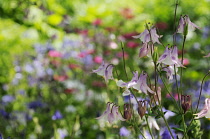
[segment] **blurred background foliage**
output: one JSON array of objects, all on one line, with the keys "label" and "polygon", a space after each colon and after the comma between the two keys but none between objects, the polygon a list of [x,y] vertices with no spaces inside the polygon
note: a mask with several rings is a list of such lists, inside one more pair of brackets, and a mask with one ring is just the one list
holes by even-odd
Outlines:
[{"label": "blurred background foliage", "polygon": [[[116,65],[119,75],[122,79],[127,80],[123,70],[120,70],[123,66],[120,42],[124,43],[125,47],[127,70],[130,78],[132,75],[131,71],[138,70],[146,70],[152,74],[151,65],[148,58],[138,59],[138,53],[140,44],[139,40],[134,40],[131,36],[135,35],[141,32],[145,29],[145,23],[149,22],[157,27],[159,32],[163,36],[161,41],[164,45],[171,44],[174,31],[174,14],[175,0],[134,0],[130,1],[124,0],[40,0],[0,0],[0,79],[1,103],[0,110],[1,118],[0,131],[5,137],[20,138],[70,138],[68,137],[80,138],[84,137],[91,138],[99,138],[101,137],[114,138],[118,137],[119,127],[115,127],[116,130],[107,129],[94,119],[105,109],[105,104],[109,101],[113,101],[120,104],[123,104],[122,92],[116,86],[114,80],[109,83],[109,88],[107,91],[105,82],[99,77],[91,73],[92,69],[96,69],[102,60],[110,61]],[[188,91],[187,87],[191,86],[195,84],[199,86],[201,79],[208,70],[210,65],[208,58],[204,59],[203,56],[209,53],[210,49],[210,8],[210,0],[201,0],[198,2],[190,0],[181,0],[178,5],[176,22],[180,16],[187,14],[195,24],[203,29],[189,34],[186,44],[186,50],[185,57],[188,61],[187,68],[184,75],[186,83],[186,93]],[[177,36],[177,45],[181,49],[182,41],[182,35]],[[209,91],[208,89],[205,95],[208,95]],[[161,53],[164,48],[160,48]],[[198,90],[195,86],[194,91]]]}]

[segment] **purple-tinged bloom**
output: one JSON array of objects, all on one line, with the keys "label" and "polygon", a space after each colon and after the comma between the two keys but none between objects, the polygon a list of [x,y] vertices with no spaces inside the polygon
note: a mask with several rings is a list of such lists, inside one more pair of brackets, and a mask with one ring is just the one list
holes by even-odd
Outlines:
[{"label": "purple-tinged bloom", "polygon": [[120,136],[123,136],[128,137],[130,135],[130,131],[126,129],[128,128],[125,127],[121,127],[120,130],[120,134],[119,132]]},{"label": "purple-tinged bloom", "polygon": [[43,107],[44,105],[41,101],[37,100],[38,101],[33,101],[28,104],[28,108],[31,109],[35,109]]},{"label": "purple-tinged bloom", "polygon": [[94,70],[93,71],[93,72],[98,74],[99,75],[104,77],[106,82],[108,82],[109,79],[113,79],[112,71],[114,66],[112,64],[108,64],[104,63],[104,60],[101,65],[100,65],[98,69]]},{"label": "purple-tinged bloom", "polygon": [[[174,68],[174,66],[169,66],[165,67],[161,70],[166,71],[166,75],[169,80],[173,80],[173,75],[175,75]],[[175,66],[176,72],[178,71],[178,70]]]},{"label": "purple-tinged bloom", "polygon": [[156,29],[155,27],[154,27],[150,29],[150,33],[148,29],[145,29],[144,32],[136,36],[133,36],[133,38],[139,38],[143,43],[147,43],[151,41],[154,43],[158,42],[156,43],[161,44],[159,41],[159,39],[161,36],[157,34]]},{"label": "purple-tinged bloom", "polygon": [[153,126],[156,130],[160,130],[160,129],[155,119],[156,118],[154,118],[150,116],[148,118],[149,127],[152,128]]},{"label": "purple-tinged bloom", "polygon": [[123,96],[131,95],[130,94],[129,88],[130,88],[137,84],[138,78],[138,71],[135,72],[133,72],[134,76],[133,75],[132,80],[126,83],[121,80],[117,81],[117,86],[126,88],[124,92],[123,91]]},{"label": "purple-tinged bloom", "polygon": [[58,132],[61,139],[64,139],[67,135],[68,137],[68,133],[66,129],[59,129],[61,128],[57,129],[57,133]]},{"label": "purple-tinged bloom", "polygon": [[58,120],[63,118],[63,117],[60,111],[58,110],[57,110],[52,117],[52,120]]},{"label": "purple-tinged bloom", "polygon": [[186,16],[181,16],[178,27],[177,32],[178,33],[184,33],[185,27],[187,27],[187,30],[189,31],[193,31],[196,29],[194,28],[202,29],[190,21],[190,19],[188,15],[184,15]]},{"label": "purple-tinged bloom", "polygon": [[9,95],[5,95],[2,97],[2,101],[5,103],[8,103],[14,101],[15,98],[13,96]]},{"label": "purple-tinged bloom", "polygon": [[177,46],[174,46],[173,49],[166,47],[165,51],[164,52],[160,57],[158,61],[158,63],[162,63],[166,65],[169,65],[170,66],[175,64],[177,67],[184,67],[181,63],[178,58],[178,51]]},{"label": "purple-tinged bloom", "polygon": [[208,98],[206,98],[205,100],[205,104],[204,108],[198,113],[193,115],[196,115],[195,119],[197,119],[201,118],[205,116],[206,118],[210,118],[210,99]]},{"label": "purple-tinged bloom", "polygon": [[[96,118],[96,119],[100,120],[98,119],[107,120],[105,121],[109,120],[107,121],[111,124],[116,121],[120,120],[123,121],[127,120],[123,118],[121,114],[121,113],[118,112],[118,110],[119,106],[116,105],[111,103],[107,103],[107,107],[105,111],[101,116]],[[112,104],[112,108],[110,108],[111,106]]]},{"label": "purple-tinged bloom", "polygon": [[9,119],[10,118],[10,114],[8,113],[4,110],[0,109],[0,116],[1,114],[4,118]]},{"label": "purple-tinged bloom", "polygon": [[144,43],[139,52],[139,57],[141,58],[147,56],[151,56],[149,55],[153,54],[154,50],[153,51],[153,46],[147,43]]},{"label": "purple-tinged bloom", "polygon": [[[160,139],[172,139],[171,135],[167,128],[165,128],[164,132],[161,134],[162,138]],[[171,131],[174,138],[176,138],[176,134],[174,130],[172,128]]]},{"label": "purple-tinged bloom", "polygon": [[142,73],[139,78],[137,82],[138,83],[134,85],[133,88],[139,91],[141,91],[146,94],[147,94],[147,91],[153,94],[156,93],[150,89],[147,84],[147,73],[143,72]]}]

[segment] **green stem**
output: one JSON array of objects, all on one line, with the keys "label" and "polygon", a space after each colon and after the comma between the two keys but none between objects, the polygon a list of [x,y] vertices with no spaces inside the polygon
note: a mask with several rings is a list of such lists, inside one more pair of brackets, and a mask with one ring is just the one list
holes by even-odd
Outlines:
[{"label": "green stem", "polygon": [[149,131],[150,135],[151,135],[152,139],[154,139],[150,126],[149,127],[148,117],[149,116],[145,115],[146,121]]},{"label": "green stem", "polygon": [[175,33],[173,35],[173,44],[176,45],[176,20],[177,10],[178,4],[178,0],[176,0],[175,8],[174,13],[174,31]]},{"label": "green stem", "polygon": [[198,107],[199,105],[202,92],[203,85],[205,78],[210,74],[210,70],[204,77],[202,80],[200,91],[199,97],[197,105],[195,112],[196,113],[197,113]]},{"label": "green stem", "polygon": [[[183,89],[182,85],[183,75],[183,67],[181,67],[180,78],[180,90],[182,96],[183,94]],[[183,44],[182,47],[182,51],[181,64],[183,65],[184,49],[186,38],[186,36],[184,36]]]},{"label": "green stem", "polygon": [[123,54],[123,65],[126,76],[126,77],[128,81],[128,76],[126,70],[125,64],[124,51],[124,46],[122,42],[121,41],[121,46]]}]

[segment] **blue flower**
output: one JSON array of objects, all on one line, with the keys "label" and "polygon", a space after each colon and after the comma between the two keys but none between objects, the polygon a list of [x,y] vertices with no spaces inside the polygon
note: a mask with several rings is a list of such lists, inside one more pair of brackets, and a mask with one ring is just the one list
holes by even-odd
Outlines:
[{"label": "blue flower", "polygon": [[60,111],[58,110],[57,110],[52,117],[52,120],[56,120],[64,118],[63,117]]},{"label": "blue flower", "polygon": [[120,136],[122,136],[128,137],[130,135],[130,131],[128,130],[124,127],[120,128],[120,134],[119,132]]},{"label": "blue flower", "polygon": [[41,101],[37,100],[39,101],[34,101],[29,103],[28,106],[29,109],[35,109],[43,107],[44,105]]}]

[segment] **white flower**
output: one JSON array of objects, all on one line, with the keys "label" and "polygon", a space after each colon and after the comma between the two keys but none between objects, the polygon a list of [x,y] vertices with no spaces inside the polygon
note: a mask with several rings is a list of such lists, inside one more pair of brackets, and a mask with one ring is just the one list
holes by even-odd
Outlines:
[{"label": "white flower", "polygon": [[114,66],[111,64],[106,64],[105,65],[104,60],[101,65],[100,65],[98,69],[94,70],[93,71],[93,72],[99,74],[97,75],[103,76],[106,82],[108,82],[109,79],[113,79],[112,71]]},{"label": "white flower", "polygon": [[190,20],[189,16],[185,15],[186,16],[181,16],[178,27],[177,32],[178,33],[184,33],[185,27],[187,27],[188,31],[194,31],[196,27],[197,28],[200,29],[200,27],[199,27],[190,21]]},{"label": "white flower", "polygon": [[201,118],[205,116],[206,118],[210,118],[210,99],[208,98],[206,98],[205,100],[205,104],[204,108],[198,113],[193,115],[196,115],[195,119],[197,119]]},{"label": "white flower", "polygon": [[147,73],[143,72],[140,76],[138,80],[136,85],[133,86],[134,89],[141,91],[146,94],[147,94],[147,91],[153,94],[156,93],[150,89],[147,84]]},{"label": "white flower", "polygon": [[159,38],[162,37],[158,35],[156,31],[156,27],[155,29],[154,27],[150,29],[150,33],[148,29],[145,29],[144,32],[136,36],[133,36],[133,38],[139,38],[143,43],[147,43],[151,41],[154,43],[157,42],[158,44],[162,44],[159,42]]}]

